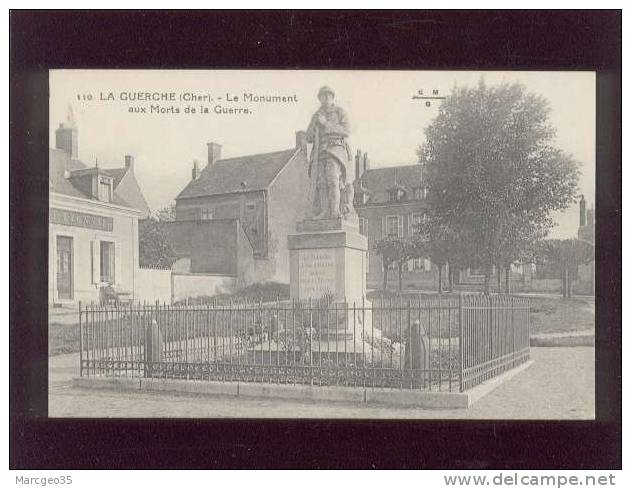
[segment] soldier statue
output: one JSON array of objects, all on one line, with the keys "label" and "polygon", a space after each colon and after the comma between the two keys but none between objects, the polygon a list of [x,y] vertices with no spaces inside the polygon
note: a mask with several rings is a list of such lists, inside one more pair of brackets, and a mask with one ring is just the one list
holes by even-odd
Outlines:
[{"label": "soldier statue", "polygon": [[308,173],[311,180],[312,199],[311,219],[337,219],[341,217],[346,218],[354,212],[353,203],[353,185],[347,181],[347,164],[351,159],[351,151],[346,139],[349,135],[349,125],[345,111],[334,104],[335,91],[324,85],[318,92],[318,96],[321,106],[313,116],[307,130],[307,142],[313,144],[309,161],[309,169]]}]

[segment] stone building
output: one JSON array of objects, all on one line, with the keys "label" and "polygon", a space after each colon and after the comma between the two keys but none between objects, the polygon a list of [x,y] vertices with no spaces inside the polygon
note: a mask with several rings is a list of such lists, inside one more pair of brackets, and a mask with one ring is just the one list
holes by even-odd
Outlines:
[{"label": "stone building", "polygon": [[134,157],[125,155],[123,167],[107,169],[96,166],[90,167],[78,159],[78,130],[70,119],[57,127],[55,148],[49,150],[49,303],[57,305],[75,304],[79,301],[87,302],[99,300],[99,287],[106,283],[112,284],[118,292],[124,292],[133,298],[137,288],[138,254],[138,219],[148,216],[149,209],[134,174]]},{"label": "stone building", "polygon": [[208,142],[208,161],[202,170],[196,161],[193,166],[191,180],[176,198],[176,220],[170,224],[172,243],[179,258],[190,259],[189,272],[196,274],[215,274],[235,278],[243,284],[267,281],[289,282],[289,256],[287,246],[287,235],[295,231],[296,222],[303,219],[309,206],[306,148],[304,132],[297,132],[295,144],[292,148],[273,152],[221,159],[221,145]]},{"label": "stone building", "polygon": [[[417,164],[371,169],[366,154],[357,153],[355,164],[356,181],[355,188],[355,207],[359,217],[360,232],[368,238],[368,252],[367,283],[370,288],[380,287],[383,279],[383,270],[381,257],[375,253],[374,246],[381,239],[387,236],[405,237],[414,234],[414,224],[423,219],[427,208],[426,198],[427,190],[423,180],[423,165]],[[407,286],[424,287],[433,287],[437,282],[437,270],[430,260],[420,258],[409,261],[405,270],[404,282]],[[393,283],[398,282],[397,273],[389,273],[389,281]]]},{"label": "stone building", "polygon": [[[368,264],[367,283],[369,288],[381,288],[383,281],[383,267],[381,258],[374,250],[375,244],[385,236],[408,237],[414,233],[414,225],[425,217],[427,210],[427,187],[423,176],[424,168],[421,164],[403,165],[371,169],[367,156],[358,152],[355,162],[356,183],[355,188],[355,206],[360,222],[360,232],[368,237]],[[428,258],[417,258],[408,261],[404,268],[403,279],[404,288],[435,290],[438,285],[438,267]],[[458,272],[454,278],[454,283],[465,289],[482,289],[484,281],[484,271],[480,269],[468,268]],[[522,285],[531,279],[532,267],[528,264],[511,264],[510,279],[512,285]],[[398,268],[394,263],[388,276],[389,287],[398,287]],[[448,271],[446,266],[443,270],[443,286],[448,281]]]}]

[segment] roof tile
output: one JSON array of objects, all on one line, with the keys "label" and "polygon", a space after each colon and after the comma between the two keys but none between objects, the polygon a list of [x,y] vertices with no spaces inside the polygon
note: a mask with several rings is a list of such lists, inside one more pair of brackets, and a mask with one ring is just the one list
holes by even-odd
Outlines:
[{"label": "roof tile", "polygon": [[[66,170],[73,172],[79,170],[93,170],[80,160],[71,158],[65,151],[58,149],[49,149],[49,185],[50,191],[62,194],[85,199],[91,199],[91,197],[78,188],[74,186],[70,180],[66,178],[65,174]],[[149,211],[146,202],[138,185],[128,184],[120,188],[119,185],[127,172],[127,168],[116,168],[114,169],[100,169],[100,172],[113,178],[114,182],[114,193],[112,199],[112,203],[122,206],[136,209],[148,213]]]},{"label": "roof tile", "polygon": [[246,190],[258,190],[267,189],[276,176],[287,163],[296,153],[296,148],[269,153],[250,155],[227,159],[222,159],[203,169],[198,179],[190,181],[189,183],[175,199],[189,198],[229,193]]},{"label": "roof tile", "polygon": [[369,194],[368,204],[383,203],[389,202],[389,190],[396,187],[404,189],[407,193],[409,197],[413,198],[413,189],[420,186],[423,178],[423,167],[419,164],[379,168],[366,170],[360,179],[362,186],[368,190]]}]

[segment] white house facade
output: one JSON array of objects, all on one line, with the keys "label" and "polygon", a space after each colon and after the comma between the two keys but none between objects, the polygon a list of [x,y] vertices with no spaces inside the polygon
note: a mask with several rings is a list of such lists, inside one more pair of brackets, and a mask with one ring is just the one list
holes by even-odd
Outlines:
[{"label": "white house facade", "polygon": [[49,151],[49,303],[57,305],[74,304],[99,300],[99,288],[106,284],[112,285],[116,291],[133,298],[138,287],[136,283],[139,266],[138,220],[147,216],[149,210],[134,175],[133,157],[126,155],[124,168],[102,169],[96,166],[89,168],[77,158],[77,130],[72,123],[68,125],[61,124],[56,133],[56,148]]}]

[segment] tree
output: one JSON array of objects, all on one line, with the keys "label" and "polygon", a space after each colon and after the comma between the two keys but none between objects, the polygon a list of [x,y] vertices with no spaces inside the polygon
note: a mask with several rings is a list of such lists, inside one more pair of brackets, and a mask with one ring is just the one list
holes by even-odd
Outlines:
[{"label": "tree", "polygon": [[383,273],[383,290],[387,290],[388,273],[389,267],[393,264],[397,264],[398,268],[398,280],[399,290],[402,290],[402,284],[403,266],[409,259],[415,257],[416,249],[413,243],[410,239],[393,236],[388,236],[375,243],[375,252],[380,255],[382,259]]},{"label": "tree", "polygon": [[561,278],[561,292],[564,297],[572,297],[572,282],[578,271],[578,266],[582,264],[586,264],[593,260],[594,254],[594,245],[584,240],[576,239],[549,239],[540,241],[537,245],[536,254],[539,262],[546,263],[554,268]]},{"label": "tree", "polygon": [[459,252],[456,232],[445,225],[430,211],[428,215],[418,223],[414,225],[414,233],[412,239],[416,257],[429,257],[434,264],[438,267],[438,293],[442,293],[443,275],[443,268],[449,264],[450,272],[449,282],[451,290],[453,286],[453,277],[451,274],[451,265],[457,261],[457,256]]},{"label": "tree", "polygon": [[171,267],[177,258],[171,242],[169,238],[167,228],[167,223],[175,219],[175,210],[174,206],[168,206],[158,211],[153,215],[148,218],[139,221],[139,256],[140,266],[166,268]]},{"label": "tree", "polygon": [[549,111],[548,104],[541,96],[528,93],[522,84],[503,84],[488,88],[482,79],[476,88],[456,87],[440,106],[438,115],[425,131],[426,143],[418,152],[425,166],[428,189],[428,202],[436,219],[448,229],[456,230],[464,261],[470,265],[476,263],[485,268],[485,293],[489,293],[489,280],[493,265],[509,266],[532,240],[544,237],[554,224],[550,217],[551,212],[565,209],[575,198],[578,176],[577,164],[572,158],[553,146],[554,130],[548,121]]},{"label": "tree", "polygon": [[163,222],[170,222],[176,220],[176,209],[175,204],[169,204],[169,205],[155,212],[155,216],[158,221]]}]

